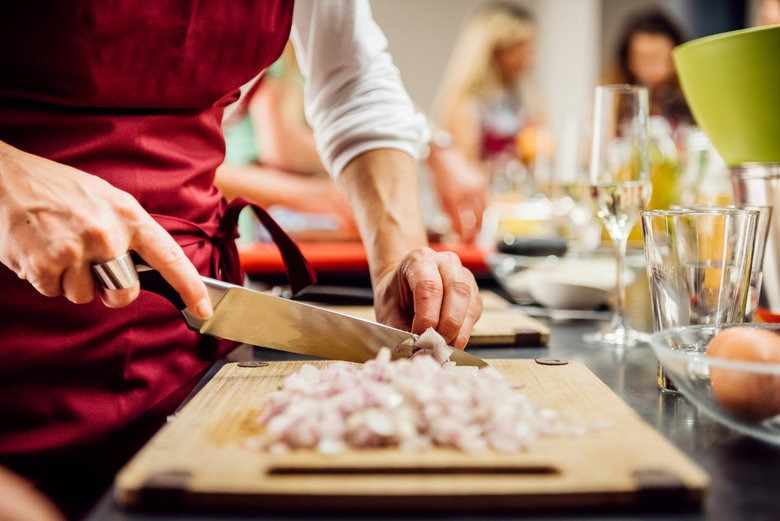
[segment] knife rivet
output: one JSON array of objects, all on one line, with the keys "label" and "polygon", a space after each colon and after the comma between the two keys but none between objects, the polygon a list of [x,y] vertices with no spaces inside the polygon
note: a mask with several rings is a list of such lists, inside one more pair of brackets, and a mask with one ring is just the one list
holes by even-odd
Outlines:
[{"label": "knife rivet", "polygon": [[254,368],[261,367],[265,367],[269,365],[269,362],[261,361],[243,361],[237,363],[238,367]]},{"label": "knife rivet", "polygon": [[559,358],[539,357],[535,358],[536,363],[543,365],[564,365],[568,364],[568,360]]}]

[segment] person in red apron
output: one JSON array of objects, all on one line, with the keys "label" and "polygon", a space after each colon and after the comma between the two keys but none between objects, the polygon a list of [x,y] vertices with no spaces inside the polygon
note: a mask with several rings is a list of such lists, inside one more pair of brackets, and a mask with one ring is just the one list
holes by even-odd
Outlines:
[{"label": "person in red apron", "polygon": [[[207,318],[212,310],[198,273],[240,284],[231,212],[213,183],[214,172],[225,156],[221,125],[224,106],[238,99],[239,89],[279,56],[291,31],[293,1],[227,2],[220,0],[153,3],[130,0],[109,3],[53,0],[44,5],[15,2],[0,7],[0,179],[0,463],[33,481],[72,518],[79,518],[109,484],[118,467],[134,453],[196,385],[213,360],[232,347],[189,331],[179,312],[163,298],[137,289],[99,290],[90,268],[133,249],[168,280],[194,314]],[[462,349],[482,308],[474,280],[455,257],[427,250],[414,192],[416,184],[412,157],[389,144],[381,149],[364,148],[337,168],[366,242],[380,321],[418,333],[432,325],[453,345]],[[303,5],[304,17],[329,7],[330,1]],[[347,2],[347,11],[360,13],[368,2]]]}]

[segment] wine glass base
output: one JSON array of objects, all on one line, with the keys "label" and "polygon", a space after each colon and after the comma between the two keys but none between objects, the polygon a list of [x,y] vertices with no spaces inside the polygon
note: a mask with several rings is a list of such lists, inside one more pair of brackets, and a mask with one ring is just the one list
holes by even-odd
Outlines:
[{"label": "wine glass base", "polygon": [[634,347],[648,344],[650,335],[646,333],[627,327],[618,327],[620,328],[610,329],[583,335],[583,340],[589,344],[617,348]]}]

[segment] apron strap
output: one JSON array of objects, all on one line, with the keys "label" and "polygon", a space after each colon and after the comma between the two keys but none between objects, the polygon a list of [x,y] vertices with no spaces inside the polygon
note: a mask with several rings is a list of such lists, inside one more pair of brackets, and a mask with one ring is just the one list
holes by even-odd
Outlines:
[{"label": "apron strap", "polygon": [[[242,198],[236,198],[228,204],[220,224],[220,235],[228,235],[232,242],[236,237],[236,229],[240,212],[247,206],[251,207],[256,216],[268,231],[281,254],[291,289],[294,295],[316,282],[316,275],[297,245],[264,209]],[[228,266],[237,266],[240,271],[239,262],[226,262]],[[235,253],[237,257],[237,249],[234,249]]]}]

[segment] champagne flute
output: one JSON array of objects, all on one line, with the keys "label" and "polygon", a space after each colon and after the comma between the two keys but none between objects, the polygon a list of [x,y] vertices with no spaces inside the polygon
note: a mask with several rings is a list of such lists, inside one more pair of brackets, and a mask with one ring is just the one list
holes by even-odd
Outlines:
[{"label": "champagne flute", "polygon": [[590,190],[598,215],[614,242],[616,250],[616,300],[612,319],[602,331],[584,335],[584,341],[619,348],[633,346],[647,341],[648,335],[626,326],[624,317],[625,289],[623,281],[623,270],[629,233],[639,217],[639,213],[649,201],[652,189],[650,179],[648,149],[648,91],[645,87],[629,85],[596,86],[593,140],[590,173]]}]

